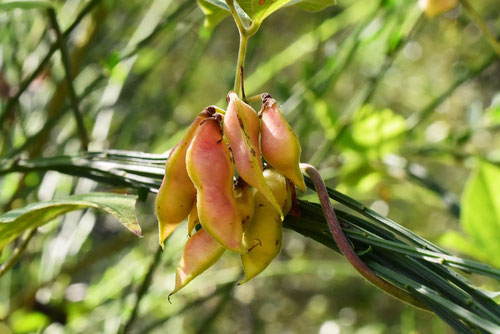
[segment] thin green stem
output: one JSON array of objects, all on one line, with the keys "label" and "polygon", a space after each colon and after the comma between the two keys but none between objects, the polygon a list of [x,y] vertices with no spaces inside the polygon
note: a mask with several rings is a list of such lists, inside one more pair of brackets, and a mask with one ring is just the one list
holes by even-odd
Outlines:
[{"label": "thin green stem", "polygon": [[238,56],[236,68],[235,81],[234,85],[233,90],[236,94],[240,95],[240,88],[241,86],[242,96],[244,99],[243,80],[243,75],[248,39],[258,31],[260,24],[256,22],[252,22],[249,28],[245,26],[237,12],[234,4],[234,0],[225,0],[228,6],[238,29],[240,38]]},{"label": "thin green stem", "polygon": [[246,35],[247,28],[245,26],[237,12],[235,7],[234,4],[234,0],[226,0],[226,2],[229,8],[231,13],[240,33],[244,33]]},{"label": "thin green stem", "polygon": [[143,279],[140,286],[137,291],[135,304],[131,314],[124,326],[120,329],[119,333],[124,334],[128,332],[131,328],[137,317],[139,307],[142,299],[147,292],[151,283],[154,273],[160,262],[161,257],[162,253],[162,247],[158,246],[157,250],[151,263]]},{"label": "thin green stem", "polygon": [[244,68],[248,39],[247,35],[242,34],[240,30],[240,40],[239,47],[237,64],[236,68],[235,81],[234,85],[233,90],[236,94],[240,95],[240,88],[242,85],[242,72]]},{"label": "thin green stem", "polygon": [[81,113],[79,107],[79,101],[73,85],[73,81],[70,60],[65,39],[60,29],[54,9],[50,8],[48,11],[48,15],[53,29],[56,34],[58,47],[61,53],[61,57],[66,76],[65,76],[70,98],[70,102],[76,122],[82,150],[86,151],[88,148],[88,141],[89,143],[88,135],[86,131]]},{"label": "thin green stem", "polygon": [[460,2],[464,8],[470,18],[478,27],[481,31],[485,37],[487,41],[498,56],[500,57],[500,43],[496,37],[487,24],[481,16],[471,5],[468,0],[460,0]]},{"label": "thin green stem", "polygon": [[[23,80],[14,96],[8,100],[3,114],[0,117],[0,124],[3,124],[4,121],[9,118],[13,111],[14,106],[16,105],[20,97],[30,85],[42,72],[46,67],[53,54],[57,49],[57,41],[51,45],[51,46],[46,56],[42,59],[37,67],[27,79]],[[101,0],[91,0],[82,10],[77,17],[73,23],[63,32],[63,35],[66,39],[69,35],[78,25],[91,11]]]},{"label": "thin green stem", "polygon": [[25,250],[32,237],[33,237],[36,231],[36,228],[34,228],[25,233],[25,234],[22,238],[19,246],[15,248],[10,258],[5,261],[0,267],[0,277],[4,275],[13,265],[15,265]]},{"label": "thin green stem", "polygon": [[316,189],[325,218],[332,236],[340,251],[359,273],[371,283],[378,287],[389,294],[409,304],[424,309],[428,309],[421,302],[405,291],[391,284],[374,273],[359,257],[354,250],[343,232],[333,208],[330,202],[328,193],[325,185],[318,171],[312,165],[306,164],[301,164],[300,167],[311,179]]},{"label": "thin green stem", "polygon": [[260,102],[262,99],[262,94],[257,94],[259,95],[255,95],[244,99],[245,102],[247,103]]}]

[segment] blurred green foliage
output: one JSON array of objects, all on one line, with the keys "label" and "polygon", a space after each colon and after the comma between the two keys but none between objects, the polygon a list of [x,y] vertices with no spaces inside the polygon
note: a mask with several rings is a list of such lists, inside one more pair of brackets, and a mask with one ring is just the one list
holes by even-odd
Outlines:
[{"label": "blurred green foliage", "polygon": [[[432,241],[498,267],[498,240],[500,236],[499,166],[500,156],[500,65],[483,35],[460,6],[436,19],[425,18],[414,1],[345,0],[314,14],[289,6],[268,17],[249,44],[244,80],[247,96],[267,91],[282,104],[282,110],[299,135],[303,148],[303,160],[315,163],[328,183]],[[111,148],[161,153],[171,148],[181,138],[184,128],[206,105],[217,104],[223,108],[225,96],[232,86],[239,36],[232,20],[213,17],[214,30],[203,26],[204,16],[194,0],[174,1],[69,0],[52,2],[68,44],[74,85],[92,151]],[[168,302],[167,297],[173,287],[175,270],[187,232],[179,229],[168,242],[149,289],[142,300],[132,332],[303,333],[446,333],[451,331],[437,316],[408,307],[368,285],[343,259],[321,245],[289,231],[285,233],[283,252],[260,277],[239,287],[228,285],[240,276],[239,258],[232,253]],[[0,333],[114,333],[120,330],[134,308],[137,287],[143,280],[158,244],[152,196],[139,205],[139,218],[145,237],[139,240],[123,229],[110,217],[88,210],[65,215],[38,229],[20,262],[0,279]],[[79,152],[80,144],[64,78],[66,73],[58,51],[52,50],[54,38],[45,8],[47,1],[25,1],[25,9],[0,10],[0,154],[1,158],[49,156]],[[8,175],[0,177],[0,202],[2,213],[38,201],[45,201],[96,190],[108,190],[112,187],[52,172]],[[496,0],[479,0],[472,4],[496,35],[500,32],[500,8]],[[471,276],[476,285],[494,291],[500,290],[499,282]],[[0,262],[6,260],[14,248],[11,244],[0,255]],[[28,86],[22,86],[41,63],[45,62]]]}]

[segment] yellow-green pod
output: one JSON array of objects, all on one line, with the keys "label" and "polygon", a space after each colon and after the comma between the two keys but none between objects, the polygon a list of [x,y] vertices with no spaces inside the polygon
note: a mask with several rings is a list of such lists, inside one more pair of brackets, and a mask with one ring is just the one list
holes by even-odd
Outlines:
[{"label": "yellow-green pod", "polygon": [[236,94],[232,92],[228,94],[229,104],[224,119],[224,133],[231,148],[235,166],[240,177],[264,195],[279,213],[281,217],[283,215],[279,206],[264,178],[263,173],[261,156],[259,146],[259,121],[257,113],[247,104],[240,100]]},{"label": "yellow-green pod", "polygon": [[165,174],[163,180],[156,198],[156,213],[158,221],[159,231],[159,241],[161,246],[164,247],[164,242],[175,229],[189,214],[193,206],[196,195],[194,186],[187,173],[186,166],[186,153],[190,143],[200,123],[216,112],[213,108],[208,107],[194,120],[187,132],[182,139],[173,149],[170,154],[165,166]]},{"label": "yellow-green pod", "polygon": [[170,295],[175,293],[185,286],[192,280],[214,264],[222,255],[225,249],[207,233],[205,229],[200,229],[188,240],[184,248],[183,254],[177,268],[175,288]]},{"label": "yellow-green pod", "polygon": [[254,198],[256,189],[247,184],[244,181],[243,184],[237,184],[234,190],[239,213],[242,221],[243,227],[244,231],[249,222],[253,216],[254,208]]},{"label": "yellow-green pod", "polygon": [[[280,252],[282,245],[282,220],[275,210],[261,193],[257,192],[254,199],[254,213],[243,235],[243,244],[249,251],[245,254],[241,255],[242,262],[245,274],[245,279],[240,283],[244,283],[253,278],[263,271]],[[282,208],[285,215],[291,209],[292,197],[290,186],[285,177],[273,169],[265,169],[264,174],[265,178]]]},{"label": "yellow-green pod", "polygon": [[263,94],[262,98],[263,104],[262,108],[259,114],[262,120],[261,129],[261,146],[262,154],[268,163],[293,182],[300,190],[305,191],[305,184],[304,179],[299,167],[301,151],[300,143],[292,128],[282,115],[276,102],[269,94]]}]

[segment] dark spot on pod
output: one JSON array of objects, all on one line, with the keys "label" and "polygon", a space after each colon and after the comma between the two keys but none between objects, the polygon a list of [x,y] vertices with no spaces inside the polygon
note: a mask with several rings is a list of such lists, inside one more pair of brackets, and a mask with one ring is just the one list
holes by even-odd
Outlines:
[{"label": "dark spot on pod", "polygon": [[256,156],[256,150],[255,152],[254,148],[250,148],[250,151],[253,156]]},{"label": "dark spot on pod", "polygon": [[244,130],[244,126],[243,122],[239,116],[237,116],[237,117],[239,124],[240,128]]},{"label": "dark spot on pod", "polygon": [[258,207],[263,207],[265,205],[263,204],[259,204]]},{"label": "dark spot on pod", "polygon": [[279,244],[279,240],[276,240],[275,245],[277,246]]}]

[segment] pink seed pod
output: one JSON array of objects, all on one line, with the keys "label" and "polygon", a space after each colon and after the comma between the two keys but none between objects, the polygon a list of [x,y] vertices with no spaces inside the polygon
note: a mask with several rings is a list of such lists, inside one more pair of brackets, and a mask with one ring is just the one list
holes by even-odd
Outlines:
[{"label": "pink seed pod", "polygon": [[211,117],[201,123],[187,151],[186,162],[188,174],[197,190],[197,198],[196,202],[199,221],[205,230],[224,247],[239,253],[244,253],[241,242],[242,238],[242,223],[233,190],[233,179],[234,171],[229,151],[222,137],[222,130],[218,119]]},{"label": "pink seed pod", "polygon": [[173,148],[165,165],[165,174],[160,188],[156,198],[156,212],[159,228],[159,241],[161,246],[164,247],[164,242],[175,229],[189,214],[193,206],[196,197],[195,188],[186,170],[186,153],[190,143],[195,133],[201,122],[215,113],[215,111],[211,106],[202,111],[193,122],[185,135],[179,143]]},{"label": "pink seed pod", "polygon": [[184,248],[183,254],[177,268],[175,288],[170,295],[175,293],[185,286],[192,280],[214,264],[222,255],[225,249],[216,241],[212,237],[205,229],[200,229],[188,240]]},{"label": "pink seed pod", "polygon": [[300,143],[296,135],[291,127],[282,115],[276,102],[269,94],[263,94],[262,97],[263,106],[259,114],[262,120],[261,129],[261,144],[262,154],[269,164],[293,182],[297,187],[303,191],[306,189],[304,179],[299,167],[301,151]]},{"label": "pink seed pod", "polygon": [[232,151],[235,166],[238,173],[242,179],[262,193],[279,213],[282,218],[283,216],[281,209],[264,179],[260,152],[259,147],[259,120],[255,111],[247,104],[240,100],[235,92],[230,92],[228,96],[229,104],[224,119],[224,132]]}]

